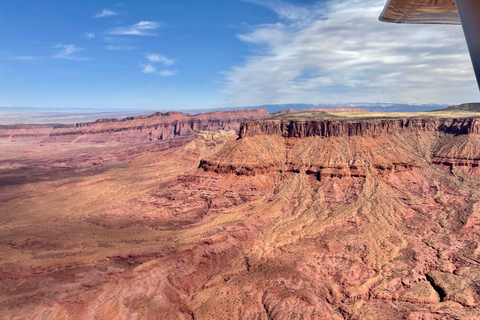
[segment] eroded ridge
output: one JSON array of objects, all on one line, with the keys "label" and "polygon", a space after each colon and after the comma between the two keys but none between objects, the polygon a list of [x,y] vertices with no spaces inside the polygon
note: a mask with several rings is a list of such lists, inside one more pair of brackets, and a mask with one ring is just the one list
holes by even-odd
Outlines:
[{"label": "eroded ridge", "polygon": [[322,137],[343,137],[360,136],[365,137],[378,136],[387,134],[416,133],[435,131],[454,134],[476,134],[480,133],[480,119],[474,118],[440,119],[431,117],[430,118],[381,119],[372,119],[350,120],[346,119],[336,120],[332,119],[318,120],[273,120],[269,119],[261,121],[252,121],[244,122],[240,130],[240,138],[258,135],[279,135],[285,137],[295,137],[300,138],[317,136]]},{"label": "eroded ridge", "polygon": [[[409,126],[395,120],[360,126],[342,135],[309,135],[303,119],[293,127],[298,134],[260,132],[237,137],[234,132],[202,132],[188,144],[162,151],[143,153],[123,167],[117,167],[83,179],[66,179],[54,185],[43,182],[34,182],[10,188],[11,197],[1,203],[0,262],[0,315],[6,319],[61,319],[217,319],[480,319],[480,183],[476,165],[479,151],[476,119],[410,119]],[[354,120],[337,121],[337,128],[348,128]]]}]

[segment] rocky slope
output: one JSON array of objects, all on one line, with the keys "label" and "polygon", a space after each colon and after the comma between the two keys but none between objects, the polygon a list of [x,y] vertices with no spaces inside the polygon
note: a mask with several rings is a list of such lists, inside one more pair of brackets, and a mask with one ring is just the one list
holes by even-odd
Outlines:
[{"label": "rocky slope", "polygon": [[239,130],[241,122],[245,120],[266,118],[270,115],[263,109],[255,110],[241,110],[228,112],[216,112],[193,115],[176,112],[156,113],[149,115],[119,119],[101,119],[93,122],[81,123],[74,125],[11,125],[0,126],[0,186],[22,184],[26,182],[59,180],[65,177],[88,176],[115,167],[125,165],[125,161],[129,161],[145,152],[154,152],[186,145],[195,138],[197,133],[203,130]]},{"label": "rocky slope", "polygon": [[472,111],[479,112],[480,110],[480,103],[466,103],[464,104],[448,106],[445,110],[452,110],[456,111],[460,110],[467,111]]},{"label": "rocky slope", "polygon": [[134,143],[154,141],[162,141],[174,138],[189,136],[193,138],[198,131],[207,130],[239,130],[241,122],[247,120],[269,118],[269,113],[264,109],[249,110],[223,111],[193,115],[176,112],[163,113],[159,112],[149,115],[116,119],[100,119],[94,122],[80,123],[73,125],[16,125],[0,126],[0,138],[15,141],[35,138],[40,139],[44,142],[87,142],[102,143],[107,142]]},{"label": "rocky slope", "polygon": [[168,150],[142,153],[126,166],[113,168],[84,178],[64,178],[55,183],[39,181],[8,187],[9,197],[0,201],[0,319],[298,319],[480,319],[480,180],[476,170],[480,146],[476,118],[405,119],[297,120],[278,124],[279,120],[244,123],[240,140],[233,132],[201,132],[189,144]]}]

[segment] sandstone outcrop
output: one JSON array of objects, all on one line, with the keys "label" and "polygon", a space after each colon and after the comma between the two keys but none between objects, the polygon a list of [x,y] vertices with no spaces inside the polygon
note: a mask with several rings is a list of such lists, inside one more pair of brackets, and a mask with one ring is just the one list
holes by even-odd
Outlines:
[{"label": "sandstone outcrop", "polygon": [[[476,118],[432,118],[324,120],[273,120],[243,123],[240,140],[234,131],[198,131],[192,139],[172,148],[128,150],[128,161],[81,176],[64,176],[51,179],[36,170],[39,179],[0,185],[0,318],[7,319],[280,319],[424,320],[429,319],[480,319],[479,297],[480,271],[480,181],[476,166],[480,151]],[[11,168],[8,174],[17,175],[29,164],[39,161],[46,167],[52,167],[61,154],[65,167],[73,159],[46,144],[42,147],[31,145],[24,149],[4,149],[0,164]],[[52,144],[68,155],[89,153],[83,144]],[[90,147],[99,154],[107,146],[95,144]],[[15,170],[14,157],[25,157]],[[91,128],[107,124],[99,122]]]},{"label": "sandstone outcrop", "polygon": [[324,108],[311,108],[299,110],[289,109],[282,110],[271,114],[271,116],[275,116],[287,114],[303,112],[308,111],[317,111],[333,113],[338,112],[371,112],[369,111],[361,108],[349,107],[328,107]]},{"label": "sandstone outcrop", "polygon": [[462,173],[476,179],[480,179],[480,154],[478,146],[480,145],[480,135],[474,134],[463,134],[461,135],[452,136],[442,140],[442,143],[438,145],[438,148],[433,152],[432,162],[442,167],[447,171]]},{"label": "sandstone outcrop", "polygon": [[[303,173],[311,175],[320,181],[328,177],[364,177],[373,171],[379,174],[409,170],[419,165],[395,148],[395,144],[381,136],[369,138],[359,137],[343,137],[336,139],[324,139],[320,137],[296,138],[286,140],[280,137],[259,136],[241,139],[230,147],[225,148],[214,156],[205,158],[200,161],[200,167],[207,171],[211,171],[219,173],[231,173],[239,175],[255,176],[268,173]],[[250,150],[258,151],[253,154]]]},{"label": "sandstone outcrop", "polygon": [[267,118],[269,114],[263,108],[254,110],[242,110],[191,115],[178,112],[156,113],[149,115],[119,119],[102,119],[92,122],[73,125],[10,125],[0,126],[0,146],[2,153],[0,160],[0,185],[14,185],[45,180],[58,180],[65,177],[82,176],[89,176],[117,166],[121,166],[145,152],[157,152],[186,145],[195,139],[198,132],[206,130],[233,130],[238,132],[242,121],[246,120]]},{"label": "sandstone outcrop", "polygon": [[389,134],[411,133],[418,132],[416,133],[436,131],[454,134],[476,134],[480,133],[480,120],[468,118],[450,119],[427,118],[413,119],[378,119],[356,120],[352,121],[346,120],[312,120],[310,121],[282,120],[248,121],[244,123],[240,129],[240,137],[248,137],[258,135],[280,135],[284,137],[295,137],[299,138],[316,136],[323,137],[342,137],[359,136],[368,137]]},{"label": "sandstone outcrop", "polygon": [[103,143],[107,142],[132,143],[163,141],[175,138],[195,137],[196,133],[203,130],[233,130],[238,131],[242,122],[246,120],[269,118],[269,113],[264,109],[246,110],[222,111],[192,115],[179,112],[156,113],[149,115],[116,119],[100,119],[94,122],[80,123],[73,125],[16,125],[0,126],[0,138],[13,140],[38,138],[43,142],[84,142]]},{"label": "sandstone outcrop", "polygon": [[[240,129],[240,138],[270,135],[280,136],[285,138],[330,137],[346,138],[351,137],[374,138],[389,135],[416,134],[443,134],[442,138],[435,146],[431,146],[432,152],[429,156],[431,162],[442,167],[447,171],[459,172],[476,179],[480,178],[480,119],[474,118],[458,118],[454,119],[430,118],[408,119],[399,119],[333,120],[277,120],[247,121],[243,123]],[[316,167],[310,167],[307,172],[321,176],[325,176],[331,173],[337,176],[362,176],[361,172],[365,172],[358,163],[347,163],[347,161],[336,161],[335,165],[328,161]],[[279,171],[279,167],[274,165],[269,168],[262,164],[254,169],[251,164],[244,163],[241,168],[231,164],[226,165],[217,160],[214,164],[210,159],[206,159],[201,162],[201,167],[219,172],[234,172],[238,174],[253,174],[254,172]],[[411,162],[398,160],[403,158],[399,153],[389,160],[382,159],[375,162],[374,166],[382,170],[401,170],[410,168],[415,165]],[[374,151],[369,146],[363,152]],[[344,157],[354,159],[354,155],[350,154]],[[286,168],[287,171],[298,170],[293,168]],[[322,148],[319,142],[316,147]],[[340,144],[338,150],[343,149]],[[394,145],[389,147],[394,150]]]}]

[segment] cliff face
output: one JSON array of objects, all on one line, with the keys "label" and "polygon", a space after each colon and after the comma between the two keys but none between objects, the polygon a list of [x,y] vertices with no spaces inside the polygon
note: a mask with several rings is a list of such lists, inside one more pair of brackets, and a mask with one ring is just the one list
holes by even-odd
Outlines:
[{"label": "cliff face", "polygon": [[303,121],[281,120],[250,121],[243,123],[240,132],[240,137],[246,137],[258,135],[280,135],[284,137],[295,137],[300,138],[316,136],[324,137],[377,136],[385,134],[397,134],[407,132],[415,132],[440,131],[445,133],[460,134],[478,134],[480,131],[480,120],[468,118],[456,119],[444,119],[432,118],[410,119],[377,119],[353,121],[343,120],[321,120]]},{"label": "cliff face", "polygon": [[395,142],[382,136],[376,137],[336,137],[324,138],[320,137],[292,138],[285,139],[279,136],[258,135],[258,136],[243,138],[231,144],[231,148],[225,148],[214,156],[203,158],[200,162],[200,168],[210,172],[251,176],[255,176],[272,173],[291,174],[300,173],[308,175],[320,181],[331,178],[357,178],[364,179],[368,175],[387,175],[411,170],[420,165],[413,159],[405,155],[395,147]]},{"label": "cliff face", "polygon": [[0,139],[12,139],[16,140],[17,139],[28,138],[43,137],[47,137],[52,130],[54,129],[54,125],[0,125]]},{"label": "cliff face", "polygon": [[438,165],[447,171],[463,173],[475,179],[480,179],[480,135],[476,134],[461,134],[444,138],[434,151],[432,157],[432,163]]},{"label": "cliff face", "polygon": [[215,112],[195,115],[185,114],[179,112],[157,113],[149,115],[119,119],[100,119],[94,122],[84,123],[78,123],[74,126],[64,125],[51,125],[33,126],[29,125],[5,126],[0,126],[0,138],[17,140],[24,138],[34,138],[41,139],[45,142],[118,142],[135,143],[167,140],[177,137],[189,137],[193,139],[198,131],[209,130],[239,130],[241,123],[246,120],[268,118],[269,114],[264,108],[254,110],[244,110],[221,112]]},{"label": "cliff face", "polygon": [[193,115],[176,112],[163,113],[159,112],[149,115],[119,119],[102,119],[92,122],[69,125],[10,125],[0,126],[0,185],[21,184],[34,181],[53,180],[74,176],[83,176],[97,173],[131,160],[141,154],[148,152],[157,152],[183,146],[194,140],[198,132],[206,130],[234,130],[238,133],[241,122],[246,120],[267,118],[270,114],[263,109],[243,110],[225,112],[215,112]]},{"label": "cliff face", "polygon": [[[444,120],[332,121],[321,124],[301,121],[287,123],[284,131],[272,126],[238,139],[234,132],[200,132],[193,141],[181,147],[151,152],[144,147],[161,143],[139,143],[142,152],[127,165],[74,177],[62,176],[58,180],[48,181],[44,175],[19,185],[0,185],[0,209],[2,220],[0,240],[0,313],[4,319],[134,319],[276,319],[341,319],[363,320],[480,319],[480,177],[475,175],[480,156],[480,136],[476,130],[476,119]],[[9,142],[2,145],[0,168],[10,166],[12,174],[39,175],[40,167],[53,168],[53,174],[71,163],[75,152],[85,158],[85,145],[54,143],[12,150]],[[85,131],[103,125],[123,127],[128,121],[104,120],[79,127]],[[108,147],[93,144],[92,153],[112,158]],[[40,161],[40,165],[25,173],[27,166]]]},{"label": "cliff face", "polygon": [[[368,171],[389,172],[409,170],[418,165],[411,159],[406,158],[403,152],[396,150],[395,142],[389,137],[393,136],[397,139],[407,136],[416,141],[421,136],[429,137],[429,144],[418,141],[419,152],[433,164],[440,166],[443,170],[459,172],[473,178],[480,178],[480,134],[480,119],[472,118],[447,119],[435,118],[423,118],[411,119],[400,119],[338,120],[271,120],[249,121],[243,123],[240,130],[240,135],[245,145],[257,140],[268,139],[267,145],[277,140],[277,145],[271,153],[268,160],[264,159],[254,160],[255,156],[241,161],[230,161],[230,159],[238,159],[238,155],[223,155],[216,157],[203,159],[199,165],[203,170],[242,175],[256,175],[271,172],[303,172],[313,175],[320,180],[326,177],[364,177]],[[315,157],[316,161],[305,161],[304,156],[279,159],[275,163],[270,160],[282,154],[274,150],[293,150],[299,147],[298,155],[302,149],[309,148],[310,156]],[[249,149],[257,150],[263,148],[261,143],[254,146],[244,147],[240,153],[249,154]],[[301,140],[289,140],[284,138],[297,138]],[[301,143],[312,143],[308,147]],[[276,136],[276,138],[263,138],[268,136]]]}]

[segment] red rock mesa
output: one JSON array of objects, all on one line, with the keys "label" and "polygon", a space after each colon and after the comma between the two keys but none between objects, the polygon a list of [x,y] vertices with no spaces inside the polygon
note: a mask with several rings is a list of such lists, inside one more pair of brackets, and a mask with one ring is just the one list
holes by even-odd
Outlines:
[{"label": "red rock mesa", "polygon": [[[273,119],[243,122],[239,136],[233,131],[204,131],[212,122],[188,122],[182,127],[147,127],[150,118],[141,118],[142,126],[124,121],[103,121],[73,128],[23,128],[23,148],[17,137],[3,133],[2,180],[0,210],[0,319],[417,319],[479,319],[480,252],[479,117],[468,113],[454,117],[444,112],[392,118],[359,112],[331,113],[306,112],[282,115]],[[156,147],[177,132],[197,135],[176,145]],[[108,131],[118,142],[105,141]],[[30,133],[40,139],[28,144]],[[229,129],[224,118],[222,129]],[[171,114],[182,119],[190,116]],[[94,167],[89,161],[99,161]]]}]

